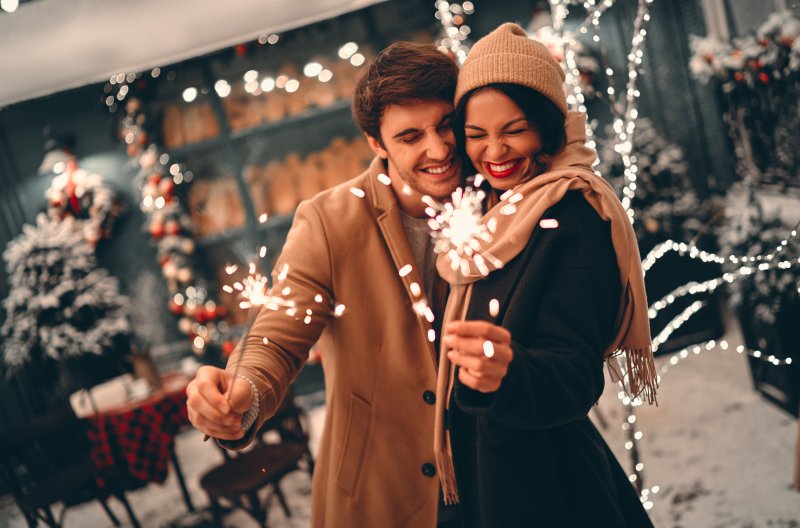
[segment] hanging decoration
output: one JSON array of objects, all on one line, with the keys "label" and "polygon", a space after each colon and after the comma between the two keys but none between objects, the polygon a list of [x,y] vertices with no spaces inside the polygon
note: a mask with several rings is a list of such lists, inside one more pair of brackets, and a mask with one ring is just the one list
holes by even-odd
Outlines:
[{"label": "hanging decoration", "polygon": [[194,352],[198,355],[203,355],[209,343],[222,343],[224,338],[217,324],[225,314],[224,308],[213,300],[205,287],[198,283],[194,269],[194,254],[196,245],[192,234],[193,226],[191,219],[181,206],[175,192],[177,186],[192,179],[192,174],[177,163],[171,163],[168,155],[151,142],[146,130],[147,121],[140,100],[131,96],[125,106],[126,115],[122,118],[117,134],[127,147],[127,152],[137,170],[134,184],[141,194],[140,208],[145,213],[147,230],[156,245],[160,268],[168,286],[167,302],[170,312],[179,317],[178,329],[189,337]]},{"label": "hanging decoration", "polygon": [[702,37],[692,36],[690,42],[693,54],[689,63],[690,72],[703,84],[715,81],[723,96],[725,116],[737,157],[737,172],[753,185],[768,184],[783,189],[800,186],[800,76],[800,21],[789,12],[774,13],[754,33],[724,42],[713,36]]},{"label": "hanging decoration", "polygon": [[123,206],[112,189],[104,183],[101,176],[78,167],[74,158],[66,162],[66,167],[56,167],[62,171],[55,175],[45,193],[48,206],[47,215],[55,221],[60,221],[69,216],[86,221],[79,224],[84,233],[85,240],[92,246],[96,246],[99,240],[109,237],[114,222],[123,211]]}]

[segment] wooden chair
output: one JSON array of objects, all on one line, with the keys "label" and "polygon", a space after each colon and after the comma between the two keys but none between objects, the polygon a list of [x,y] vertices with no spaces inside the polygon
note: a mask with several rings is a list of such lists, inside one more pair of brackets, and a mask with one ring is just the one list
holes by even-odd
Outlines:
[{"label": "wooden chair", "polygon": [[[31,528],[38,526],[40,520],[52,528],[61,527],[68,508],[93,500],[98,501],[115,527],[120,525],[119,521],[108,506],[107,501],[112,495],[123,503],[132,525],[136,528],[140,526],[136,517],[122,490],[114,487],[102,488],[98,486],[90,453],[84,423],[76,417],[71,408],[67,407],[36,417],[22,427],[18,427],[0,439],[0,478],[11,493]],[[53,514],[53,505],[60,502],[64,505],[58,518]]]},{"label": "wooden chair", "polygon": [[[291,395],[287,395],[282,405],[273,417],[266,421],[256,435],[252,448],[239,452],[230,452],[221,448],[226,459],[224,463],[211,469],[201,477],[200,485],[207,494],[215,524],[221,528],[225,502],[233,508],[241,508],[262,525],[266,526],[269,500],[276,496],[287,517],[292,515],[279,482],[288,474],[301,468],[301,462],[309,474],[313,474],[314,462],[308,446],[308,433],[305,415],[295,404]],[[270,488],[270,494],[262,501],[257,494],[264,488]]]}]

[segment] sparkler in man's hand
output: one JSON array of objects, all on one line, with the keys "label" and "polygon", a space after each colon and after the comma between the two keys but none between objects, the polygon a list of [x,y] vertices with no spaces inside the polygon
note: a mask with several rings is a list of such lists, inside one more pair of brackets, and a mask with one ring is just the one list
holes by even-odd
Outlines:
[{"label": "sparkler in man's hand", "polygon": [[[241,347],[232,372],[230,384],[225,392],[226,402],[230,404],[231,396],[238,377],[240,367],[249,335],[259,307],[276,311],[283,309],[290,315],[296,313],[295,302],[275,293],[269,286],[267,277],[259,272],[255,263],[251,261],[248,266],[248,274],[243,280],[235,282],[231,285],[224,285],[222,289],[228,293],[238,292],[240,298],[239,307],[248,310],[248,317],[243,337],[241,341]],[[230,265],[225,267],[227,275],[232,275],[239,268],[234,265]],[[279,276],[279,280],[285,280],[289,267],[285,265]],[[266,251],[263,247],[259,255],[264,258]],[[291,291],[284,287],[283,291],[288,295]],[[204,440],[209,439],[208,435],[204,435]]]},{"label": "sparkler in man's hand", "polygon": [[[225,392],[226,403],[230,403],[234,386],[239,376],[239,369],[244,356],[249,335],[257,314],[260,309],[275,311],[284,311],[289,316],[294,316],[299,312],[296,302],[288,298],[291,293],[291,287],[284,285],[289,272],[289,264],[284,264],[276,277],[275,284],[270,288],[268,278],[257,270],[257,265],[251,261],[248,266],[248,274],[245,278],[230,285],[224,285],[222,289],[228,293],[237,293],[240,298],[239,307],[248,311],[248,317],[238,356],[234,365],[229,386]],[[334,304],[333,309],[325,305],[323,295],[316,294],[314,301],[327,307],[325,311],[337,317],[342,316],[346,307],[342,304]],[[303,323],[307,325],[311,323],[313,312],[312,308],[306,308]],[[231,276],[239,268],[234,265],[226,266],[226,273]],[[259,255],[263,258],[266,254],[266,248],[262,247]],[[204,440],[210,438],[205,434]],[[268,342],[266,337],[263,342]]]}]

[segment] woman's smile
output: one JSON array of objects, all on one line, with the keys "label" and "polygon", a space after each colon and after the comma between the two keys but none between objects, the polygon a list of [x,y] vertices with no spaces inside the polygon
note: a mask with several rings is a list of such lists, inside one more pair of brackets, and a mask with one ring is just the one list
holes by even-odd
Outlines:
[{"label": "woman's smile", "polygon": [[522,158],[517,158],[499,163],[489,162],[484,162],[484,166],[491,177],[499,178],[505,178],[513,174],[522,166],[524,159]]}]

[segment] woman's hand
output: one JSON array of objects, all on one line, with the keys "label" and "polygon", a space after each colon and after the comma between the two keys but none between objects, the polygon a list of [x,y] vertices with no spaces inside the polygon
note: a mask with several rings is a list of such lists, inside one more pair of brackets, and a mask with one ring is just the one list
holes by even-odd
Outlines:
[{"label": "woman's hand", "polygon": [[499,387],[508,370],[508,366],[514,356],[511,347],[511,334],[507,329],[485,321],[456,321],[448,324],[445,329],[444,338],[445,345],[449,348],[448,359],[460,367],[459,374],[459,381],[468,387],[484,393],[495,392]]}]

